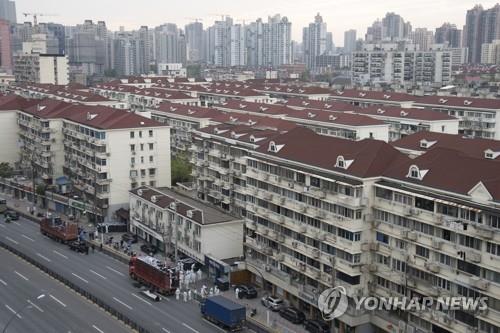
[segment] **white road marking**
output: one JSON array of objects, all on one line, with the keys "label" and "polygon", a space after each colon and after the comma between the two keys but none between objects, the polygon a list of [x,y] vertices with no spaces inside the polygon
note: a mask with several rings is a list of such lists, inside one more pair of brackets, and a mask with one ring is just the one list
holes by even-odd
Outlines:
[{"label": "white road marking", "polygon": [[0,224],[0,227],[5,228],[6,228],[6,226],[2,224]]},{"label": "white road marking", "polygon": [[29,279],[20,273],[16,271],[13,272],[25,280],[28,281]]},{"label": "white road marking", "polygon": [[7,284],[4,280],[0,279],[0,283],[4,285],[5,286],[7,286]]},{"label": "white road marking", "polygon": [[204,321],[218,330],[222,332],[226,333],[226,330],[225,330],[211,322],[203,318]]},{"label": "white road marking", "polygon": [[33,242],[35,242],[35,240],[23,234],[21,236]]},{"label": "white road marking", "polygon": [[149,305],[153,305],[151,303],[145,300],[137,295],[133,293],[132,292],[132,296],[134,296],[136,298]]},{"label": "white road marking", "polygon": [[19,244],[17,241],[7,236],[5,236],[6,239],[12,242],[17,245],[18,244]]},{"label": "white road marking", "polygon": [[190,326],[185,323],[182,323],[183,326],[187,328],[196,333],[198,333],[200,332],[196,330]]},{"label": "white road marking", "polygon": [[108,266],[106,266],[106,268],[122,276],[126,276],[124,274]]},{"label": "white road marking", "polygon": [[88,280],[85,279],[74,273],[71,274],[76,277],[86,283],[88,283]]},{"label": "white road marking", "polygon": [[52,295],[50,294],[48,295],[55,301],[61,305],[61,306],[66,307],[66,304],[65,304],[61,301]]},{"label": "white road marking", "polygon": [[122,301],[118,299],[115,297],[113,297],[114,300],[119,303],[126,307],[130,310],[134,309]]},{"label": "white road marking", "polygon": [[36,255],[49,262],[51,262],[51,259],[50,259],[39,253],[36,253]]},{"label": "white road marking", "polygon": [[38,306],[31,301],[29,300],[27,300],[28,303],[39,311],[43,313],[44,311]]},{"label": "white road marking", "polygon": [[163,331],[167,333],[170,333],[170,331],[165,328],[162,328],[162,332]]},{"label": "white road marking", "polygon": [[104,331],[103,331],[96,326],[97,325],[92,325],[92,327],[96,330],[101,333],[104,333]]},{"label": "white road marking", "polygon": [[103,279],[108,279],[106,277],[96,272],[91,269],[90,268],[90,272],[91,272],[96,275],[102,278]]},{"label": "white road marking", "polygon": [[6,303],[5,306],[8,310],[14,314],[20,319],[22,319],[22,317],[18,314],[16,314],[17,312],[8,305]]},{"label": "white road marking", "polygon": [[21,224],[17,222],[15,222],[13,223],[19,226],[21,226]]},{"label": "white road marking", "polygon": [[54,253],[66,259],[68,259],[68,257],[55,250],[53,250],[53,254]]}]

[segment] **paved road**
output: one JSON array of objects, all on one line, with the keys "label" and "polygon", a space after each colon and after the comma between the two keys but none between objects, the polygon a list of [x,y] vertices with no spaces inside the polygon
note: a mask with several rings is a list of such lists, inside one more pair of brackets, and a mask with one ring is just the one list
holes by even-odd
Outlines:
[{"label": "paved road", "polygon": [[[95,333],[130,332],[125,326],[74,292],[63,287],[60,283],[18,257],[5,250],[0,248],[0,256],[2,264],[2,270],[0,270],[0,330],[4,328],[9,319],[13,317],[14,313],[28,305],[26,309],[15,318],[7,329],[7,333],[44,332],[65,332],[91,332]],[[36,301],[37,296],[42,294],[46,296]]]},{"label": "paved road", "polygon": [[38,260],[67,279],[101,298],[106,302],[113,305],[124,314],[135,320],[141,325],[152,332],[173,333],[198,333],[223,332],[223,330],[201,318],[198,306],[195,302],[184,303],[173,298],[164,298],[160,303],[154,303],[140,295],[128,276],[128,269],[127,265],[97,251],[88,255],[80,254],[69,250],[67,246],[60,244],[41,235],[36,224],[22,218],[7,225],[0,216],[0,237],[2,241],[31,257]]}]

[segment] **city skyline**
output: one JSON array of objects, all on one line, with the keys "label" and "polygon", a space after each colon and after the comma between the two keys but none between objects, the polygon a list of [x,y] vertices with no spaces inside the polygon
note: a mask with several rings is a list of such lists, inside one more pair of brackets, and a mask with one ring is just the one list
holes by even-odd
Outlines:
[{"label": "city skyline", "polygon": [[[183,6],[179,6],[165,3],[159,4],[152,0],[142,1],[139,6],[128,0],[123,1],[109,0],[104,3],[93,0],[86,1],[87,6],[75,12],[72,3],[53,0],[47,0],[42,3],[31,0],[16,0],[18,22],[31,21],[31,18],[24,18],[23,12],[37,12],[55,14],[55,16],[39,17],[40,22],[55,22],[67,25],[74,25],[82,22],[86,19],[99,20],[104,20],[109,28],[117,31],[121,25],[127,30],[137,30],[141,25],[156,26],[165,23],[176,23],[180,28],[197,18],[201,18],[205,28],[209,26],[223,14],[230,16],[238,23],[255,20],[260,17],[264,19],[278,13],[289,18],[292,23],[292,39],[298,41],[302,40],[302,28],[306,26],[313,21],[315,15],[319,12],[323,17],[333,35],[334,44],[338,46],[343,45],[344,30],[356,29],[358,38],[363,38],[367,27],[371,25],[376,19],[381,18],[388,12],[395,12],[411,23],[414,28],[424,27],[433,30],[445,22],[455,23],[460,30],[465,23],[465,12],[476,4],[463,0],[457,1],[445,0],[431,1],[427,0],[409,4],[393,0],[383,1],[373,3],[360,0],[352,1],[341,0],[334,4],[324,0],[318,0],[302,4],[295,2],[291,4],[282,0],[275,1],[271,4],[258,0],[248,4],[242,3],[235,3],[225,0],[219,0],[212,2],[210,7],[195,0],[188,0],[183,2]],[[498,1],[482,1],[481,5],[486,8],[495,5]],[[95,8],[102,8],[100,12],[109,14],[102,15],[94,14]],[[432,8],[432,15],[429,15],[428,8]],[[357,19],[353,20],[353,15],[358,15]]]}]

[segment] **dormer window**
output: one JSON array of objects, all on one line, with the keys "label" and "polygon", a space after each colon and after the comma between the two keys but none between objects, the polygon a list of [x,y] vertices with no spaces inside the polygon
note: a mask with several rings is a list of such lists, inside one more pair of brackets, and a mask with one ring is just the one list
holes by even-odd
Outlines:
[{"label": "dormer window", "polygon": [[488,149],[484,151],[484,156],[486,159],[490,159],[494,160],[498,157],[500,156],[500,151],[493,151],[492,149]]},{"label": "dormer window", "polygon": [[338,156],[337,159],[336,163],[336,167],[341,168],[345,168],[345,161],[343,157],[344,156]]},{"label": "dormer window", "polygon": [[441,98],[440,100],[439,98],[439,103],[443,104],[447,103],[448,100],[446,99]]},{"label": "dormer window", "polygon": [[464,100],[464,105],[467,106],[472,104],[472,101],[468,100]]},{"label": "dormer window", "polygon": [[254,143],[255,142],[255,138],[252,134],[249,139],[251,143]]},{"label": "dormer window", "polygon": [[401,117],[406,117],[408,114],[408,112],[402,111],[400,113]]},{"label": "dormer window", "polygon": [[411,165],[408,172],[407,177],[408,178],[416,179],[418,180],[422,180],[428,171],[429,170],[421,170],[415,165]]},{"label": "dormer window", "polygon": [[269,144],[269,148],[267,149],[271,152],[277,152],[277,147],[274,141],[272,141]]},{"label": "dormer window", "polygon": [[437,142],[438,141],[427,141],[426,139],[422,139],[421,141],[420,139],[420,148],[428,149],[429,148]]},{"label": "dormer window", "polygon": [[309,112],[308,114],[308,118],[314,118],[316,115],[313,113]]},{"label": "dormer window", "polygon": [[384,110],[379,108],[378,110],[377,108],[377,112],[378,114],[382,114],[386,111]]},{"label": "dormer window", "polygon": [[334,115],[329,115],[329,120],[333,121],[337,119],[336,118]]}]

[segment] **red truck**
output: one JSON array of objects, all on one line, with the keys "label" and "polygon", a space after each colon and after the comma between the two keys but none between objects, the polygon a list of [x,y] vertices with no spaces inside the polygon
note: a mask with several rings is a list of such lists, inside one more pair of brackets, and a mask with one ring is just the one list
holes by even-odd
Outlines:
[{"label": "red truck", "polygon": [[164,295],[170,295],[174,294],[179,285],[179,278],[178,273],[175,268],[166,265],[161,261],[155,258],[148,256],[132,256],[129,262],[129,274],[132,279],[137,281]]},{"label": "red truck", "polygon": [[76,223],[64,221],[58,217],[43,218],[40,223],[40,230],[42,234],[57,241],[65,244],[78,239],[78,227]]}]

